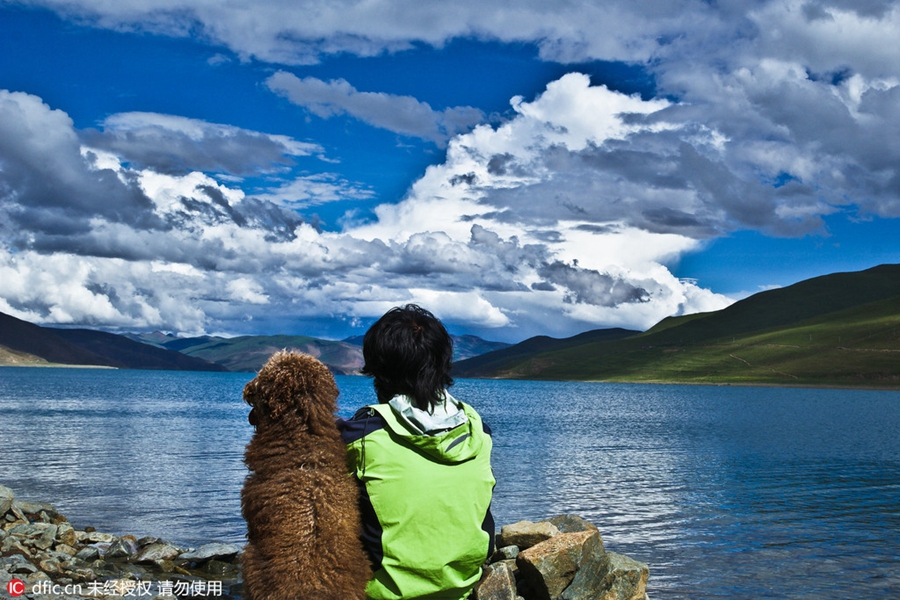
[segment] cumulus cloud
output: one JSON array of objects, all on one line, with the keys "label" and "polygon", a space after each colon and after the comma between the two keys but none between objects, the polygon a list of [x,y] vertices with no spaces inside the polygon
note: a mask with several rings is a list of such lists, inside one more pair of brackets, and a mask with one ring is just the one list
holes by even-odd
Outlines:
[{"label": "cumulus cloud", "polygon": [[459,0],[450,11],[443,5],[402,0],[386,3],[269,1],[255,4],[251,15],[239,4],[161,0],[111,3],[98,0],[30,1],[102,27],[192,35],[198,32],[241,56],[286,65],[316,62],[325,53],[380,54],[463,37],[535,44],[545,59],[558,61],[621,60],[645,65],[660,95],[653,99],[620,94],[573,72],[551,83],[536,99],[514,98],[509,121],[490,127],[477,110],[465,107],[437,110],[411,97],[359,91],[345,80],[302,79],[278,70],[265,85],[320,118],[343,114],[398,133],[446,144],[446,158],[413,184],[403,202],[377,206],[375,220],[359,224],[347,218],[344,232],[320,232],[290,210],[342,199],[371,198],[365,189],[324,173],[287,178],[251,195],[211,174],[279,173],[299,157],[323,154],[317,144],[170,116],[129,113],[108,118],[97,132],[77,132],[66,114],[29,95],[0,91],[0,226],[6,246],[0,254],[0,274],[7,286],[0,310],[43,321],[237,332],[283,315],[293,320],[342,315],[363,321],[398,303],[417,300],[470,329],[504,327],[510,339],[534,333],[567,334],[598,326],[646,327],[667,315],[719,309],[730,300],[672,275],[669,266],[715,237],[746,228],[788,237],[823,232],[823,217],[840,209],[892,218],[900,216],[900,10],[892,1],[784,0],[755,2],[491,2]]},{"label": "cumulus cloud", "polygon": [[483,111],[469,107],[454,107],[435,112],[428,104],[411,97],[374,92],[360,92],[343,79],[326,82],[312,77],[300,78],[290,73],[280,71],[267,78],[266,83],[270,90],[285,97],[295,104],[322,118],[345,114],[361,120],[371,125],[404,135],[428,139],[442,146],[451,136],[469,130],[484,119]]},{"label": "cumulus cloud", "polygon": [[[201,171],[157,170],[122,159],[112,144],[102,149],[85,145],[69,118],[32,96],[5,92],[0,103],[8,135],[4,137],[1,211],[15,218],[16,231],[4,231],[0,273],[5,283],[0,310],[36,322],[84,324],[117,328],[158,328],[194,333],[278,330],[284,320],[313,322],[323,314],[365,320],[402,301],[427,304],[450,323],[484,333],[502,327],[508,340],[536,333],[570,334],[603,323],[647,325],[670,313],[728,301],[669,276],[661,286],[658,260],[689,248],[690,237],[645,233],[623,223],[612,224],[603,234],[584,226],[592,221],[565,221],[543,214],[504,219],[506,206],[491,203],[494,190],[541,183],[551,172],[545,165],[538,175],[518,175],[515,162],[527,157],[536,165],[542,149],[516,150],[516,140],[497,141],[509,132],[485,127],[453,139],[447,163],[433,167],[404,204],[379,207],[379,221],[338,232],[318,231],[286,206],[287,185],[266,196],[252,196]],[[628,123],[624,116],[601,124],[579,123],[550,91],[545,96],[567,126],[523,121],[546,119],[543,105],[515,100],[526,130],[541,129],[548,145],[587,149],[586,139],[621,139],[640,131],[667,128],[656,124]],[[605,245],[612,253],[632,235],[656,235],[645,254],[632,252],[628,267],[605,252],[602,261],[584,256]],[[72,197],[52,203],[31,188],[37,178],[51,175],[45,159],[67,176],[60,184]],[[321,194],[347,199],[356,192],[324,177],[316,183],[302,177],[293,183],[294,194],[309,183],[322,184]],[[611,109],[633,115],[659,110],[665,104],[615,97]],[[126,218],[105,204],[136,197]],[[510,159],[490,164],[494,154],[474,152],[495,147]],[[114,190],[90,199],[77,196],[96,193],[102,183]],[[199,123],[164,120],[168,130]],[[35,207],[42,209],[46,220],[24,218]]]},{"label": "cumulus cloud", "polygon": [[317,144],[297,141],[287,136],[260,133],[228,125],[216,124],[177,116],[143,112],[116,113],[102,122],[103,132],[87,131],[82,136],[86,143],[93,147],[110,152],[138,168],[147,168],[166,173],[182,173],[194,171],[215,172],[241,176],[275,171],[291,164],[291,158],[323,153],[322,147]]},{"label": "cumulus cloud", "polygon": [[550,3],[533,0],[458,0],[449,11],[444,4],[402,0],[385,3],[366,3],[353,0],[271,0],[253,3],[251,12],[245,5],[214,0],[199,0],[189,3],[178,0],[143,0],[113,3],[103,0],[31,0],[22,3],[50,8],[101,27],[130,31],[147,31],[180,37],[200,33],[217,43],[224,45],[243,58],[290,65],[317,63],[322,54],[352,53],[363,57],[412,48],[414,41],[440,46],[452,38],[471,36],[508,42],[538,43],[543,58],[571,63],[588,58],[603,58],[636,62],[650,59],[667,38],[687,28],[702,32],[715,11],[700,0],[660,3],[653,0]]}]

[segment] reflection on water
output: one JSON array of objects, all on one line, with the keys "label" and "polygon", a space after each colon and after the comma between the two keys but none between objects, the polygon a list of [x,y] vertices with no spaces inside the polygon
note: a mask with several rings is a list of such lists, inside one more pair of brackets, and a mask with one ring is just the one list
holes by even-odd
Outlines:
[{"label": "reflection on water", "polygon": [[[574,512],[598,524],[608,547],[651,565],[650,595],[654,598],[829,598],[900,597],[900,444],[900,393],[855,391],[460,380],[453,394],[477,407],[494,431],[496,488],[493,507],[498,524]],[[3,458],[0,481],[25,498],[51,501],[78,526],[93,525],[104,531],[160,536],[191,545],[215,539],[241,544],[244,534],[238,494],[246,473],[241,458],[251,434],[240,392],[251,374],[193,373],[0,368],[0,454]],[[339,376],[342,416],[373,400],[369,379]]]}]

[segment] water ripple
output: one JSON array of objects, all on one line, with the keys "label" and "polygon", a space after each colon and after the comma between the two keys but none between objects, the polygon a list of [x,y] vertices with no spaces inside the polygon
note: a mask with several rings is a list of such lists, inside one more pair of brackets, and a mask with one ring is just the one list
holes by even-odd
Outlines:
[{"label": "water ripple", "polygon": [[[477,407],[494,431],[494,470],[498,480],[493,507],[498,524],[574,512],[598,525],[607,546],[651,565],[650,595],[654,600],[681,598],[900,598],[900,393],[883,392],[461,380],[453,394]],[[238,497],[246,472],[241,456],[251,434],[240,392],[251,375],[13,368],[0,370],[0,456],[4,456],[0,481],[25,498],[51,501],[78,526],[93,525],[104,531],[162,536],[187,545],[214,540],[242,543],[245,530]],[[373,400],[369,379],[338,377],[342,416]]]}]

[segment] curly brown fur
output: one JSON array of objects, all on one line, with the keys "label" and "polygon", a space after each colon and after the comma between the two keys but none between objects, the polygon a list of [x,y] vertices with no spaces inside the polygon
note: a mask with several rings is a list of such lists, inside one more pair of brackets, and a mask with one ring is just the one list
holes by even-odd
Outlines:
[{"label": "curly brown fur", "polygon": [[245,597],[249,600],[349,600],[365,598],[364,588],[371,576],[369,564],[359,539],[361,525],[358,506],[358,491],[347,470],[345,448],[335,424],[337,389],[333,376],[323,364],[311,356],[283,351],[272,356],[255,378],[244,387],[244,398],[252,407],[256,431],[246,449],[245,462],[250,471],[242,491],[242,512],[248,526],[248,541],[242,560]]}]

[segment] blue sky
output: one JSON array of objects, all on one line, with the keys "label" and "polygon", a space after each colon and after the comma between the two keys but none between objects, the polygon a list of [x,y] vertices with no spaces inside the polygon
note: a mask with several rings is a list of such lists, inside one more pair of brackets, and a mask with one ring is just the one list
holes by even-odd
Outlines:
[{"label": "blue sky", "polygon": [[164,0],[0,2],[0,311],[41,324],[189,334],[303,334],[338,339],[359,333],[391,306],[415,301],[431,309],[455,332],[512,342],[540,333],[560,337],[603,326],[646,328],[668,315],[719,309],[748,294],[828,273],[900,262],[900,47],[900,4],[886,1],[632,2],[458,2],[454,3],[269,1],[252,3]]}]

